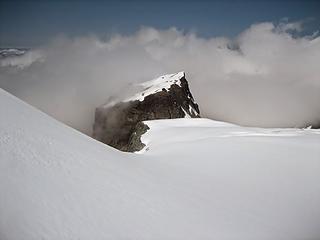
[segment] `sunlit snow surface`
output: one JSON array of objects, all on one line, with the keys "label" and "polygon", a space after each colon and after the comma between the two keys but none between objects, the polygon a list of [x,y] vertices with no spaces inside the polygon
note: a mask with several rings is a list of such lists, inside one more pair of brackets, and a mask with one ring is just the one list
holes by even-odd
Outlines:
[{"label": "sunlit snow surface", "polygon": [[180,86],[181,82],[180,79],[184,77],[186,73],[182,72],[177,72],[179,73],[164,75],[152,80],[144,82],[139,84],[143,89],[143,91],[138,93],[131,97],[124,100],[122,101],[125,102],[134,101],[136,100],[143,101],[145,97],[158,92],[162,91],[163,89],[167,90],[174,84]]},{"label": "sunlit snow surface", "polygon": [[[320,130],[307,128],[303,129],[289,128],[261,128],[243,127],[229,123],[221,122],[203,118],[195,118],[191,119],[187,117],[185,118],[166,120],[161,120],[143,121],[150,129],[144,134],[142,136],[141,140],[146,145],[144,149],[139,152],[140,153],[150,150],[150,148],[158,148],[162,149],[164,144],[166,149],[173,144],[171,143],[181,143],[206,139],[207,140],[219,138],[231,138],[236,139],[236,137],[245,137],[248,139],[253,136],[257,142],[267,140],[267,137],[277,137],[275,141],[281,140],[281,137],[290,141],[302,140],[302,138],[319,138]],[[287,138],[289,137],[294,139]]]},{"label": "sunlit snow surface", "polygon": [[146,123],[150,128],[143,138],[149,150],[142,154],[123,153],[102,144],[56,121],[5,92],[0,90],[0,240],[33,239],[191,239],[273,239],[320,239],[319,225],[320,219],[320,135],[318,130],[304,129],[269,129],[249,128],[203,119],[158,120]]},{"label": "sunlit snow surface", "polygon": [[[111,107],[117,103],[118,102],[127,102],[139,100],[137,101],[143,101],[146,97],[155,93],[160,92],[164,89],[168,91],[174,83],[175,84],[181,87],[181,78],[185,77],[185,73],[183,71],[176,73],[163,75],[156,78],[152,80],[140,83],[134,85],[135,89],[136,88],[140,90],[134,94],[132,95],[134,96],[127,97],[116,101],[112,100],[102,106],[106,108],[107,108]],[[195,111],[192,107],[192,111],[194,111],[195,113]]]}]

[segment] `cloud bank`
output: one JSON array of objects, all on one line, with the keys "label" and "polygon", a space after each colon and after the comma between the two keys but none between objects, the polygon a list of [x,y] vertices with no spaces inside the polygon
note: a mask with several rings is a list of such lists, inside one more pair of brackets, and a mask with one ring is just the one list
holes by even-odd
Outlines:
[{"label": "cloud bank", "polygon": [[195,98],[199,104],[202,116],[213,119],[226,121],[248,126],[273,127],[301,127],[320,124],[320,37],[315,34],[311,36],[299,36],[298,32],[303,29],[302,24],[285,22],[277,24],[267,22],[252,25],[233,40],[222,37],[202,38],[193,33],[180,31],[174,28],[162,30],[146,27],[129,36],[115,35],[105,41],[94,36],[79,38],[58,37],[46,45],[30,51],[22,57],[0,59],[0,86],[6,90],[71,126],[91,135],[95,107],[104,103],[112,96],[126,92],[130,84],[149,80],[163,74],[185,71]]}]

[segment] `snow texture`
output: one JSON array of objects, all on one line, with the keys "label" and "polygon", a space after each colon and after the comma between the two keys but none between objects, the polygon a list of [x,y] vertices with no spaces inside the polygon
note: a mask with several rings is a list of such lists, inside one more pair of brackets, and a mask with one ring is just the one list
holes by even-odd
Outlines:
[{"label": "snow texture", "polygon": [[320,239],[319,225],[320,219],[320,134],[319,130],[305,129],[276,129],[246,128],[226,123],[212,121],[208,119],[180,119],[147,121],[150,130],[142,137],[149,150],[142,154],[123,153],[94,140],[59,122],[0,89],[0,240],[69,239],[193,239],[241,239],[246,240],[255,239]]},{"label": "snow texture", "polygon": [[[133,96],[123,99],[122,102],[127,102],[139,100],[139,101],[143,101],[145,97],[146,97],[155,93],[160,92],[164,89],[168,91],[173,84],[175,84],[181,87],[181,83],[180,79],[184,77],[185,77],[184,71],[172,74],[166,74],[152,80],[136,84],[135,88],[136,87],[140,89],[141,87],[143,90],[136,93]],[[111,101],[106,104],[102,107],[108,108],[116,104],[117,102],[115,101]]]}]

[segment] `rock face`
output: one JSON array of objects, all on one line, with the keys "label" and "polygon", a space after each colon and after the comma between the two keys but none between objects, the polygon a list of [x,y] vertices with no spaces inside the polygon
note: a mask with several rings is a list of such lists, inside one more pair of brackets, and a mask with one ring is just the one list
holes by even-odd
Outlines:
[{"label": "rock face", "polygon": [[190,91],[183,71],[178,73],[165,75],[150,81],[139,84],[144,90],[131,97],[115,104],[106,104],[96,109],[95,116],[95,121],[93,129],[93,137],[98,140],[116,148],[122,151],[128,151],[133,152],[141,149],[145,146],[140,140],[140,136],[147,131],[148,127],[142,123],[142,121],[160,119],[185,118],[196,118],[200,117],[200,113],[198,105],[196,104]]}]

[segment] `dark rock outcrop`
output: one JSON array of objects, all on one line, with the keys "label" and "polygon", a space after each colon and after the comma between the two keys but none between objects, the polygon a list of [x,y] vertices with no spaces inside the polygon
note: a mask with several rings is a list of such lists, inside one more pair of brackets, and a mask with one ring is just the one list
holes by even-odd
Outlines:
[{"label": "dark rock outcrop", "polygon": [[141,140],[141,136],[149,130],[149,127],[143,122],[138,122],[132,133],[128,142],[127,149],[125,149],[129,152],[133,152],[138,151],[144,148],[145,146],[145,145]]},{"label": "dark rock outcrop", "polygon": [[144,88],[142,92],[138,94],[133,98],[115,104],[110,106],[107,105],[97,108],[95,114],[95,121],[93,129],[93,137],[98,140],[116,148],[120,150],[133,152],[142,149],[144,146],[140,139],[141,135],[149,128],[141,122],[146,120],[163,119],[182,118],[186,117],[195,118],[201,117],[198,106],[195,102],[191,93],[184,72],[175,74],[162,76],[152,81],[141,84]]}]

